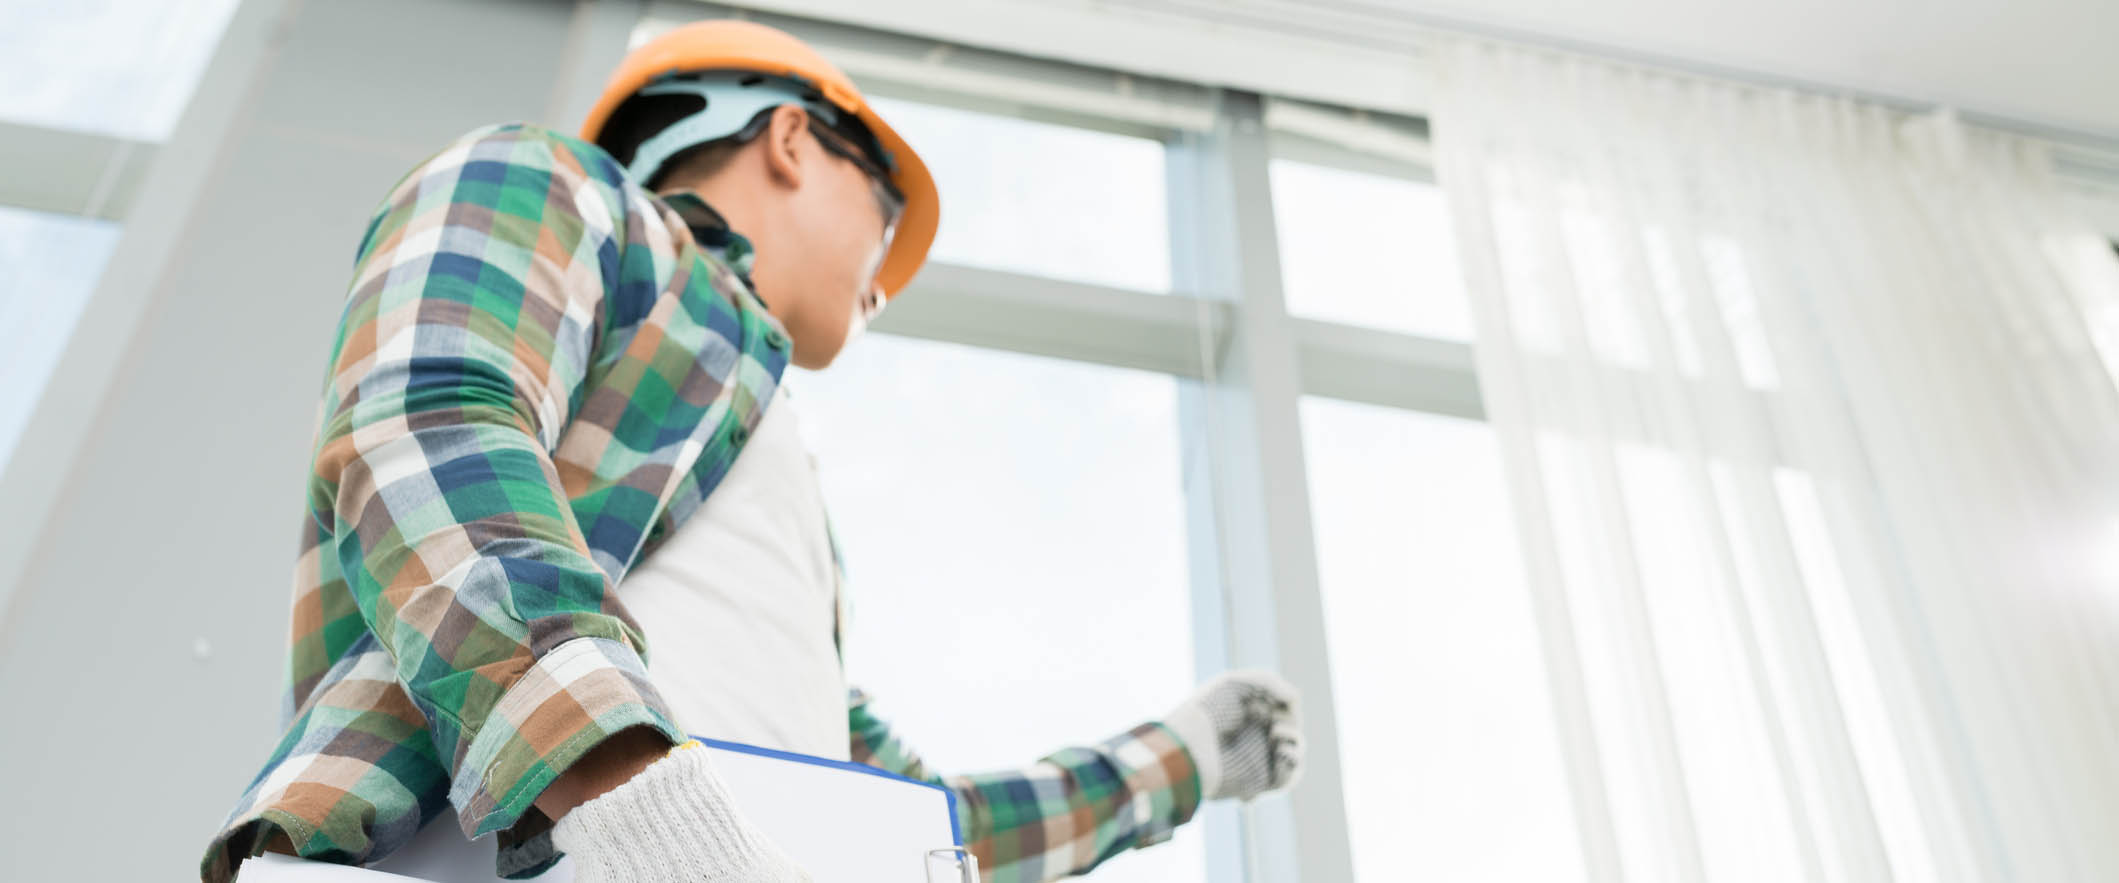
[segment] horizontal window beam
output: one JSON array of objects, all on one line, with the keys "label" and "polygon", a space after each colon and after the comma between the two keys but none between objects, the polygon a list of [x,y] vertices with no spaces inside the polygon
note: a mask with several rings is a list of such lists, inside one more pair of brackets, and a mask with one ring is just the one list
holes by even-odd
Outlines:
[{"label": "horizontal window beam", "polygon": [[45,212],[117,220],[123,219],[142,185],[148,165],[160,146],[156,144],[107,135],[18,123],[0,122],[0,167],[21,172],[0,177],[0,205]]},{"label": "horizontal window beam", "polygon": [[1304,393],[1478,420],[1485,417],[1470,344],[1300,318],[1293,320]]},{"label": "horizontal window beam", "polygon": [[[881,332],[1056,357],[1203,379],[1209,364],[1218,365],[1235,307],[1227,302],[1152,294],[1010,272],[931,262],[874,325]],[[1293,326],[1303,393],[1473,419],[1485,418],[1470,344],[1294,317]]]},{"label": "horizontal window beam", "polygon": [[1165,373],[1195,379],[1204,377],[1223,349],[1228,324],[1228,304],[1181,296],[1151,294],[1097,285],[973,267],[931,262],[876,320],[877,331]]}]

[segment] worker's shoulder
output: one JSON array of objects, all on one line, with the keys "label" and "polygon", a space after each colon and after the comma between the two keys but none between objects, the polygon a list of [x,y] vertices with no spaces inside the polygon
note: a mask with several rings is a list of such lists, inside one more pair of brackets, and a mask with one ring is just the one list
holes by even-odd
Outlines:
[{"label": "worker's shoulder", "polygon": [[[465,132],[408,170],[391,188],[372,216],[364,243],[423,212],[454,211],[447,206],[461,205],[552,220],[564,215],[582,219],[599,235],[626,236],[627,218],[652,198],[628,177],[623,167],[600,146],[529,123],[510,122],[482,126]],[[546,213],[546,207],[559,207],[558,213]]]},{"label": "worker's shoulder", "polygon": [[543,171],[570,170],[615,186],[624,182],[624,168],[602,148],[581,139],[526,122],[508,122],[481,126],[458,137],[421,164],[427,168],[485,163],[521,167]]}]

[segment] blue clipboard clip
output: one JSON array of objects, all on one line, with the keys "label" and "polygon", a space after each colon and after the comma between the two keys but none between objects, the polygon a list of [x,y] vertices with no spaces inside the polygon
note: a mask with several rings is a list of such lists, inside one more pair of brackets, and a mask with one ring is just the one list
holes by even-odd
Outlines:
[{"label": "blue clipboard clip", "polygon": [[926,870],[928,883],[979,883],[980,879],[976,857],[964,846],[928,850]]}]

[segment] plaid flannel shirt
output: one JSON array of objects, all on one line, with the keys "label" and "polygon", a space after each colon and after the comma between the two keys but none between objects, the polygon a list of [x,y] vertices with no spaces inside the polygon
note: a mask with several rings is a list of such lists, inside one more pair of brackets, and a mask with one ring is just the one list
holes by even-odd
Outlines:
[{"label": "plaid flannel shirt", "polygon": [[[498,874],[518,879],[544,872],[558,857],[534,799],[574,761],[611,734],[638,725],[684,740],[647,675],[648,639],[610,590],[710,495],[753,430],[789,359],[789,338],[749,287],[750,247],[693,194],[651,195],[597,146],[534,127],[514,123],[472,131],[401,179],[372,218],[359,250],[320,405],[297,563],[280,740],[207,847],[201,879],[223,883],[278,830],[306,857],[349,865],[380,860],[452,804],[466,837],[499,836]],[[856,759],[956,790],[961,824],[991,880],[1041,880],[1083,871],[1122,849],[1163,841],[1196,811],[1200,787],[1189,754],[1168,730],[1153,721],[1095,747],[1065,749],[1021,771],[933,778],[872,713],[857,689],[849,699],[849,739]]]}]

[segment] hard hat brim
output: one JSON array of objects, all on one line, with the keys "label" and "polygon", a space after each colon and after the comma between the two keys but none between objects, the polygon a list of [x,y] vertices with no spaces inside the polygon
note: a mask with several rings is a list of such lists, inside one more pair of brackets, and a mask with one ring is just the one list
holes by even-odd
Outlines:
[{"label": "hard hat brim", "polygon": [[859,118],[893,159],[892,182],[906,199],[889,254],[885,256],[877,278],[887,297],[895,297],[915,277],[931,246],[939,223],[939,195],[927,166],[907,142],[874,111],[848,77],[792,35],[754,22],[723,20],[685,24],[648,42],[628,55],[610,77],[598,101],[584,120],[579,137],[594,144],[619,104],[662,75],[717,70],[743,70],[796,79],[814,85],[829,103]]},{"label": "hard hat brim", "polygon": [[878,280],[888,297],[893,297],[907,285],[923,264],[938,229],[940,199],[931,174],[918,154],[865,102],[853,111],[895,161],[892,182],[905,197],[904,209],[899,219],[891,248],[878,272]]}]

